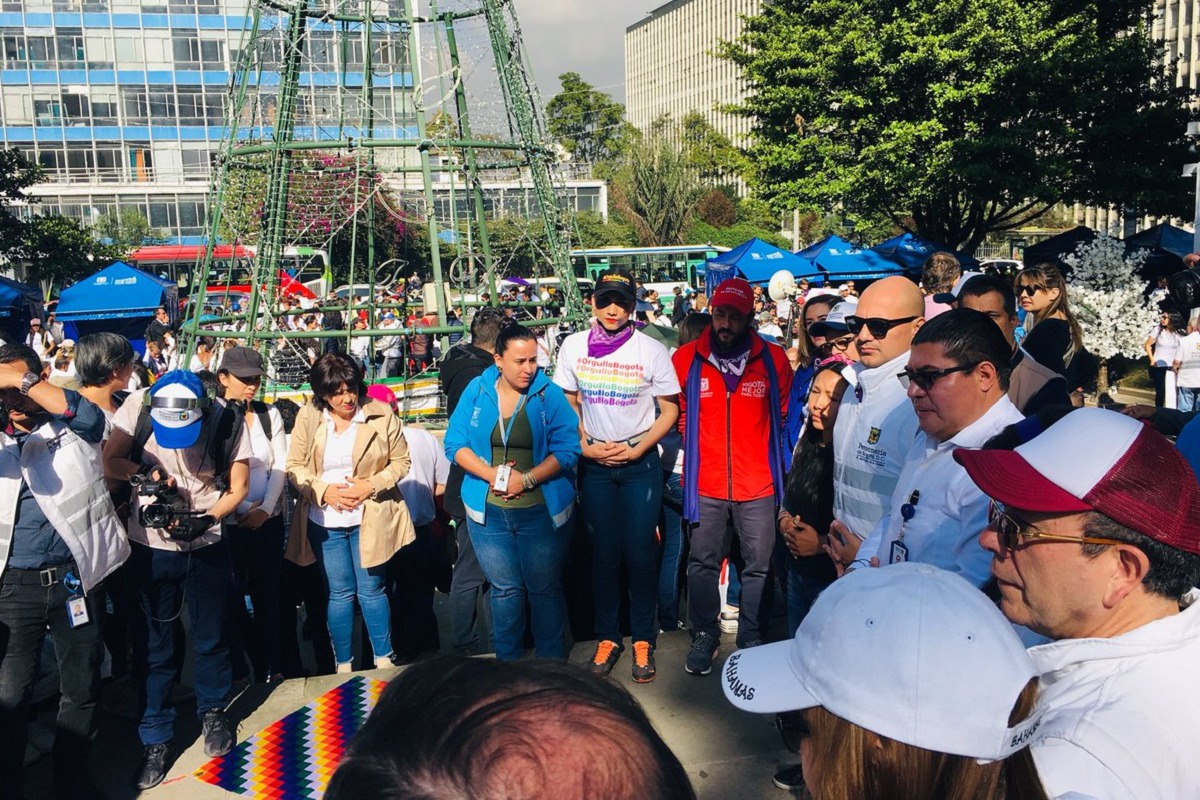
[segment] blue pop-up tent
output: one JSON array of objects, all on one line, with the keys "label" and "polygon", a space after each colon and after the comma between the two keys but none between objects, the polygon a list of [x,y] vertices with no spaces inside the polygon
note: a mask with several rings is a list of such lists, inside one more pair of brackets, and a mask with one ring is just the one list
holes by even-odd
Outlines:
[{"label": "blue pop-up tent", "polygon": [[915,277],[920,275],[924,262],[935,252],[951,252],[958,260],[964,272],[979,269],[979,261],[972,256],[961,252],[956,252],[906,232],[874,245],[870,250],[899,265],[910,275]]},{"label": "blue pop-up tent", "polygon": [[170,310],[178,306],[178,289],[175,283],[144,272],[122,262],[117,262],[93,275],[78,282],[62,291],[56,312],[59,320],[63,322],[69,336],[73,338],[96,332],[116,332],[135,342],[143,338],[145,328],[160,305]]},{"label": "blue pop-up tent", "polygon": [[797,256],[810,262],[825,275],[830,282],[853,280],[873,280],[893,275],[904,274],[904,268],[896,263],[871,250],[863,250],[853,243],[835,235],[831,235],[798,252]]},{"label": "blue pop-up tent", "polygon": [[1149,281],[1154,281],[1161,277],[1167,277],[1183,268],[1183,258],[1193,251],[1194,242],[1192,232],[1166,223],[1161,223],[1124,239],[1124,243],[1127,256],[1142,250],[1148,250],[1147,258],[1140,271],[1141,275]]},{"label": "blue pop-up tent", "polygon": [[44,305],[42,295],[35,287],[4,277],[0,275],[0,328],[6,341],[13,342],[21,341],[28,333],[28,325],[31,318],[42,318]]},{"label": "blue pop-up tent", "polygon": [[796,277],[814,277],[820,274],[810,263],[789,252],[757,238],[753,238],[734,249],[708,260],[705,269],[706,292],[710,294],[723,281],[733,277],[741,277],[752,283],[767,283],[774,274],[784,269]]}]

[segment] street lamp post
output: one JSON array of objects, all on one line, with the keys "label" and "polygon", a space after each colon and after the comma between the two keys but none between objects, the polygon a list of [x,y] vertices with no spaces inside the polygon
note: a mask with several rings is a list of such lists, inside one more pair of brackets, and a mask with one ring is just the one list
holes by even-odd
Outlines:
[{"label": "street lamp post", "polygon": [[[1194,177],[1195,181],[1194,198],[1194,209],[1193,224],[1194,228],[1192,253],[1200,253],[1200,161],[1184,165],[1182,177]],[[1186,136],[1193,141],[1200,139],[1200,121],[1188,122]]]}]

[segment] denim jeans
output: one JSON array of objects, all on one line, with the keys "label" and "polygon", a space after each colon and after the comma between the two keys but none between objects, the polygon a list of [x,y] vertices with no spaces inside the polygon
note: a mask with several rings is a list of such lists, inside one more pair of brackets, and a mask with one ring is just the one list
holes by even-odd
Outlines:
[{"label": "denim jeans", "polygon": [[1182,412],[1188,412],[1200,410],[1200,388],[1193,388],[1180,386],[1177,390],[1178,396],[1178,410]]},{"label": "denim jeans", "polygon": [[460,654],[474,655],[483,652],[487,642],[480,640],[478,629],[479,618],[482,617],[485,641],[492,629],[490,591],[490,586],[476,556],[466,520],[460,520],[455,529],[455,535],[458,546],[458,555],[454,566],[448,603],[449,609],[449,622],[453,648]]},{"label": "denim jeans", "polygon": [[685,546],[685,539],[682,528],[682,511],[683,491],[680,473],[665,473],[659,525],[661,544],[661,559],[659,567],[658,600],[658,610],[659,628],[669,631],[678,629],[680,620],[679,614],[681,569]]},{"label": "denim jeans", "polygon": [[91,623],[74,628],[69,625],[66,604],[70,596],[60,581],[47,588],[37,582],[38,571],[7,568],[0,589],[0,774],[4,783],[0,796],[22,797],[28,721],[28,703],[35,681],[39,654],[47,631],[52,638],[59,672],[61,696],[57,718],[53,755],[55,788],[60,797],[86,797],[87,752],[95,733],[97,703],[100,686],[99,673],[103,652],[98,609],[92,597],[86,600]]},{"label": "denim jeans", "polygon": [[379,658],[392,656],[390,608],[385,590],[387,564],[369,568],[362,567],[359,546],[360,528],[326,528],[308,520],[308,534],[317,562],[321,566],[329,592],[328,624],[337,664],[345,664],[353,662],[352,643],[355,600],[356,596],[366,624],[374,657]]},{"label": "denim jeans", "polygon": [[233,577],[229,545],[223,540],[188,552],[166,551],[131,542],[132,553],[127,564],[146,622],[144,629],[148,657],[145,706],[139,731],[143,745],[166,743],[172,739],[176,712],[169,698],[172,689],[179,679],[184,654],[177,651],[176,621],[185,603],[190,616],[192,645],[195,656],[193,679],[198,714],[225,707],[231,689],[232,675],[227,630],[227,611]]},{"label": "denim jeans", "polygon": [[836,577],[835,567],[829,557],[825,555],[794,557],[788,554],[786,558],[785,578],[786,582],[787,616],[789,637],[794,637],[797,629],[811,608],[818,595],[833,582]]},{"label": "denim jeans", "polygon": [[[257,682],[265,682],[274,674],[281,671],[279,660],[280,629],[279,620],[279,592],[285,535],[283,517],[278,515],[265,521],[259,528],[251,530],[234,525],[226,526],[226,537],[231,547],[235,579],[232,602],[230,633],[234,679],[247,677],[246,656],[251,661]],[[250,599],[250,609],[245,605],[247,595]]]},{"label": "denim jeans", "polygon": [[621,642],[620,613],[622,560],[627,570],[630,600],[630,627],[633,641],[657,642],[657,599],[659,580],[659,544],[654,533],[662,501],[663,479],[657,449],[652,450],[637,461],[618,466],[605,466],[589,459],[581,459],[579,499],[581,511],[592,548],[593,591],[596,639]]},{"label": "denim jeans", "polygon": [[720,610],[718,581],[721,562],[730,551],[731,531],[727,523],[731,519],[737,531],[744,568],[741,573],[741,593],[737,644],[743,646],[762,639],[767,620],[760,617],[764,592],[768,589],[767,583],[776,536],[776,507],[774,496],[743,502],[728,501],[700,496],[699,501],[699,522],[690,530],[690,551],[688,561],[689,618],[693,632],[705,631],[717,639],[720,634],[718,617]]},{"label": "denim jeans", "polygon": [[569,544],[568,531],[556,528],[545,506],[509,509],[497,506],[487,506],[485,524],[468,521],[474,551],[489,582],[493,623],[493,645],[499,660],[516,660],[523,655],[526,598],[529,604],[536,655],[542,658],[563,659],[566,624],[566,609],[562,577]]}]

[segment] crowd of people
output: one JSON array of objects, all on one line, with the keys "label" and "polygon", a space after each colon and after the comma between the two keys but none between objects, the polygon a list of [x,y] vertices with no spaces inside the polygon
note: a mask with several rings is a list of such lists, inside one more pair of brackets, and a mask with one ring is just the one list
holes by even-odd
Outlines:
[{"label": "crowd of people", "polygon": [[[306,405],[256,400],[274,359],[237,344],[199,341],[189,369],[179,368],[167,310],[151,324],[144,356],[115,333],[58,341],[37,322],[25,343],[0,345],[0,399],[8,419],[0,447],[0,754],[8,792],[21,795],[27,711],[43,639],[53,640],[61,695],[53,754],[55,792],[61,797],[97,797],[82,764],[94,735],[103,676],[135,685],[143,756],[134,782],[142,790],[162,782],[176,753],[176,688],[187,648],[206,755],[227,754],[237,738],[226,708],[241,686],[306,674],[299,637],[309,638],[316,671],[334,674],[422,661],[388,691],[330,787],[334,797],[430,785],[501,786],[508,768],[570,795],[586,775],[611,787],[603,796],[692,797],[685,773],[626,694],[597,686],[627,651],[634,684],[656,680],[658,635],[686,626],[691,644],[679,668],[696,677],[712,674],[728,631],[735,646],[719,670],[726,697],[748,711],[773,714],[800,763],[773,776],[777,785],[826,797],[1182,797],[1200,783],[1187,749],[1200,709],[1185,670],[1200,648],[1194,588],[1200,577],[1199,411],[1135,406],[1125,412],[1080,407],[1082,340],[1060,273],[1048,264],[1003,277],[962,272],[949,254],[934,255],[921,285],[899,276],[830,291],[802,286],[796,298],[774,302],[741,278],[725,280],[708,295],[678,290],[669,309],[622,269],[601,273],[591,295],[592,323],[553,344],[497,307],[482,307],[437,364],[450,418],[442,439],[400,418],[394,393],[370,375],[404,356],[320,346],[304,371],[312,396]],[[528,657],[564,661],[572,634],[568,596],[576,528],[583,547],[593,652],[584,665],[506,665]],[[490,724],[563,732],[572,713],[596,714],[593,726],[519,752],[492,738]],[[498,664],[425,659],[441,650],[478,655],[490,644]],[[440,642],[432,597],[445,591],[451,642]],[[645,332],[661,316],[678,332],[676,348]],[[428,705],[449,681],[463,690],[462,705]],[[785,602],[786,637],[772,627],[776,598]],[[639,772],[613,765],[637,758],[657,766]],[[551,781],[543,759],[571,766]],[[459,748],[430,753],[430,736]]]}]

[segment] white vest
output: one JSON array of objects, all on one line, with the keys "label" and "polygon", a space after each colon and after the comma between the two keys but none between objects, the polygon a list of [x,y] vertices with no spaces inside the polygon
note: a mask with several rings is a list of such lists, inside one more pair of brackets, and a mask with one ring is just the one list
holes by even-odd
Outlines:
[{"label": "white vest", "polygon": [[81,438],[60,421],[54,419],[31,432],[21,449],[11,436],[0,436],[0,574],[6,566],[10,554],[22,480],[28,485],[41,510],[73,555],[85,592],[93,588],[125,561],[131,552],[127,536],[116,514],[104,481],[101,463],[95,447]]}]

